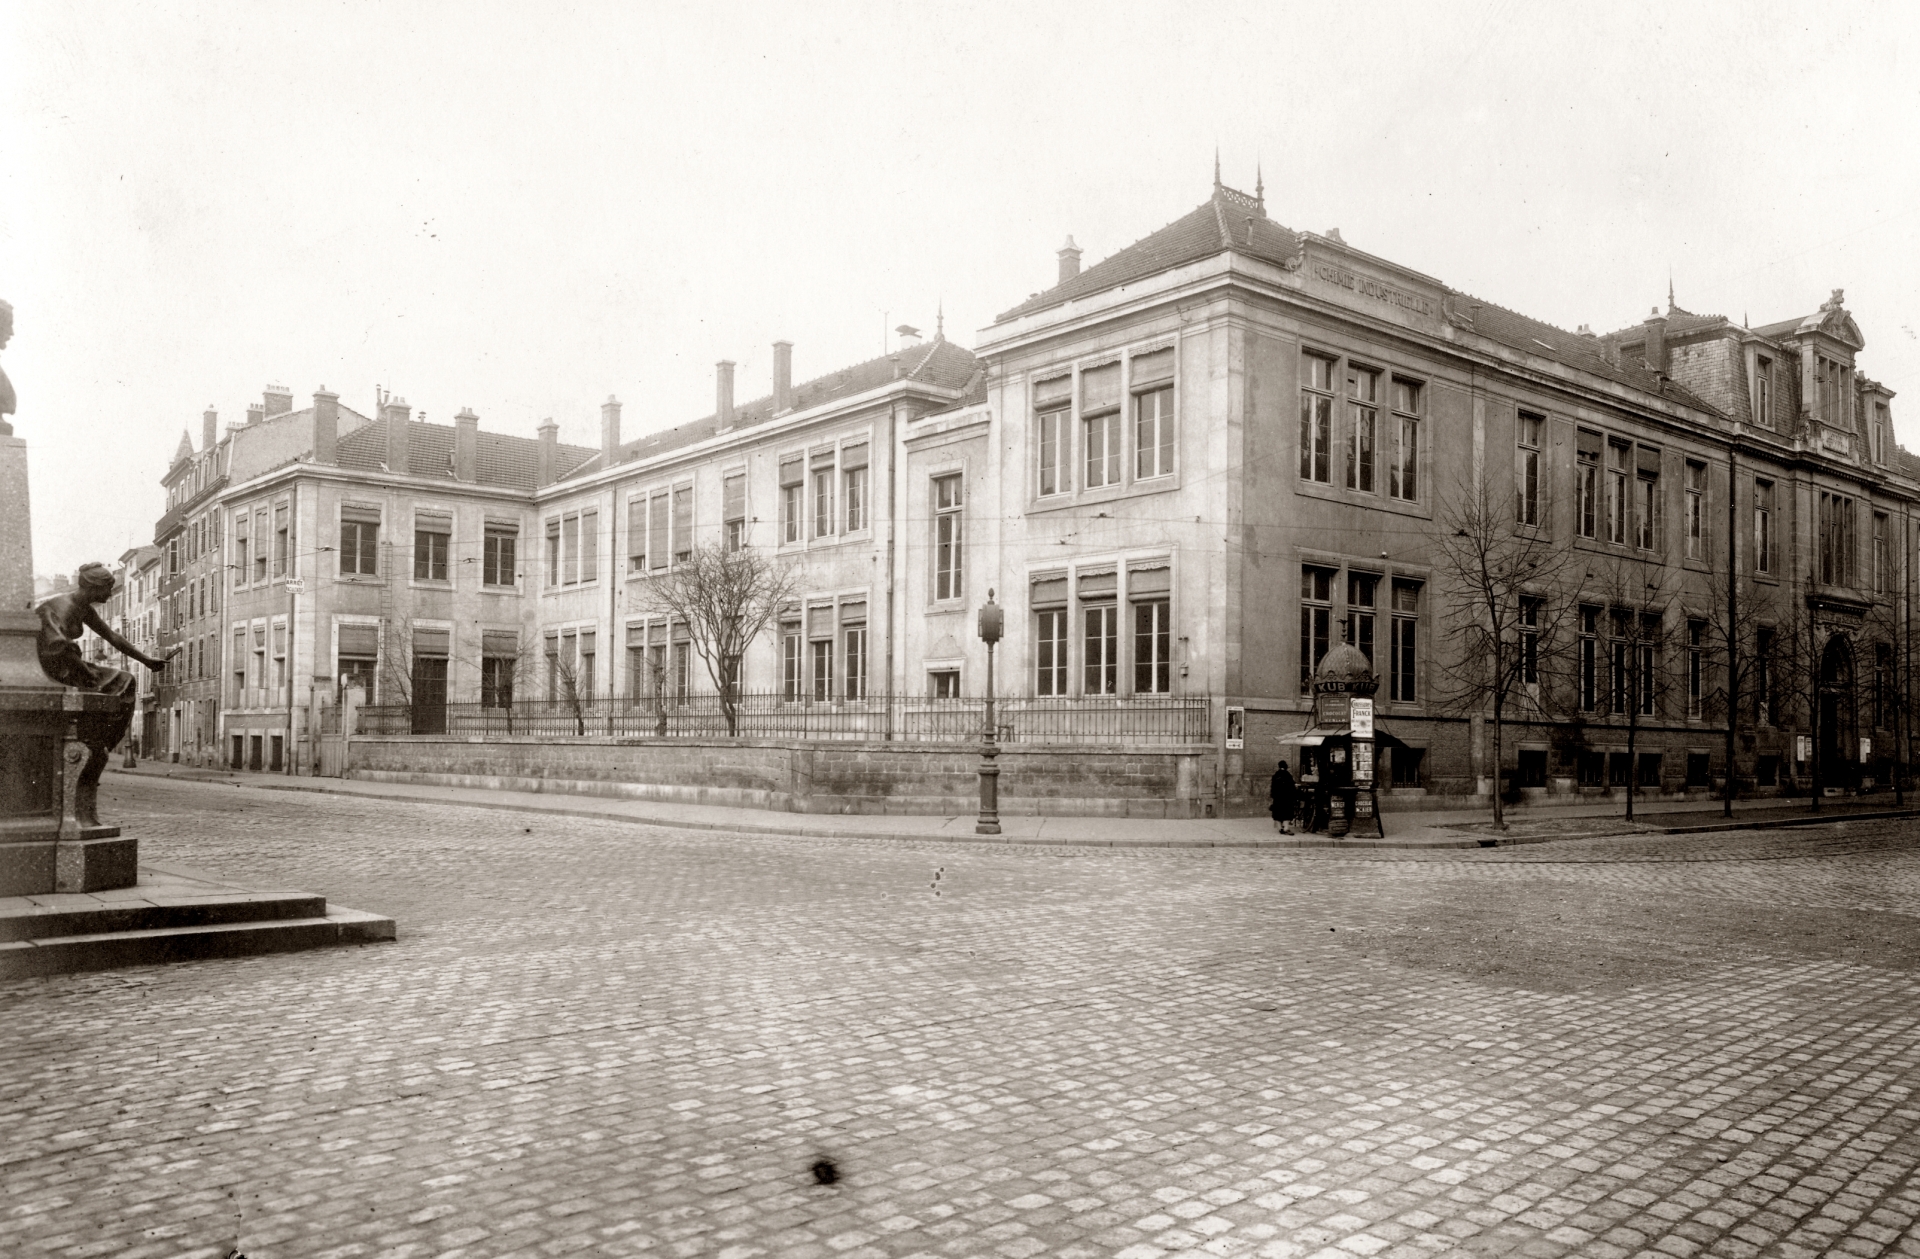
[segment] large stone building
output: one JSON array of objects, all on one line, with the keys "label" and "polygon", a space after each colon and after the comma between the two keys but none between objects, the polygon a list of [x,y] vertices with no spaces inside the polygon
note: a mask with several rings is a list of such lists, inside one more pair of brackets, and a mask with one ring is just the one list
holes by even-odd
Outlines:
[{"label": "large stone building", "polygon": [[[790,344],[777,341],[769,395],[736,404],[732,363],[719,364],[714,415],[623,441],[619,403],[604,406],[599,450],[480,433],[469,412],[451,428],[416,423],[394,402],[351,440],[332,431],[333,397],[317,394],[302,449],[271,471],[229,478],[229,759],[271,765],[272,731],[300,733],[305,696],[357,677],[377,702],[555,697],[564,682],[599,703],[644,697],[657,665],[677,692],[713,687],[647,593],[699,541],[763,548],[793,565],[797,597],[740,663],[740,686],[792,704],[981,692],[986,662],[971,616],[992,589],[1010,616],[999,656],[1001,693],[1119,710],[1153,696],[1206,696],[1213,714],[1204,794],[1224,808],[1246,807],[1310,712],[1305,679],[1342,631],[1376,664],[1382,726],[1397,740],[1383,773],[1402,799],[1507,786],[1549,794],[1624,787],[1702,791],[1727,772],[1724,632],[1732,623],[1743,661],[1732,774],[1760,790],[1806,784],[1816,756],[1830,784],[1884,776],[1906,713],[1916,462],[1892,441],[1890,393],[1857,370],[1864,339],[1836,293],[1810,315],[1754,328],[1669,307],[1621,333],[1567,332],[1462,293],[1423,273],[1267,218],[1265,199],[1216,184],[1195,210],[1090,268],[1069,240],[1054,285],[995,319],[969,353],[943,336],[794,385]],[[1495,503],[1501,533],[1554,558],[1516,599],[1528,664],[1495,766],[1484,699],[1472,699],[1457,631],[1464,614],[1440,540],[1470,500]],[[281,552],[309,590],[287,595]]]}]

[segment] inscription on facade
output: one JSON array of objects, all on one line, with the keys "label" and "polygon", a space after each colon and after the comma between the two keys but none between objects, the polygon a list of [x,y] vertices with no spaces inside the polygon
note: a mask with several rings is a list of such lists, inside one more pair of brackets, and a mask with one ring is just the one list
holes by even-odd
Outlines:
[{"label": "inscription on facade", "polygon": [[1375,278],[1358,273],[1331,263],[1316,262],[1311,269],[1316,278],[1326,283],[1347,289],[1363,296],[1431,318],[1439,316],[1438,304],[1427,297],[1400,289]]}]

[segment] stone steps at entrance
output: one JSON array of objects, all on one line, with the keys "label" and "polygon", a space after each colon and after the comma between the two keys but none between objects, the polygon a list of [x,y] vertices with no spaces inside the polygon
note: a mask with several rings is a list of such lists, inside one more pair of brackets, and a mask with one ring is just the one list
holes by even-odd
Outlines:
[{"label": "stone steps at entrance", "polygon": [[325,897],[298,891],[260,891],[232,885],[208,876],[157,867],[143,867],[135,887],[95,893],[55,894],[0,898],[0,980],[148,964],[265,954],[339,945],[391,941],[397,937],[392,918],[327,904]]}]

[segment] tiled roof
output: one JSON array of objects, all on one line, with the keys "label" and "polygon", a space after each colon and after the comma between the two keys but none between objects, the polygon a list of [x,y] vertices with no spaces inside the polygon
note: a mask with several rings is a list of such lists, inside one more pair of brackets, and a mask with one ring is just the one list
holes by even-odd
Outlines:
[{"label": "tiled roof", "polygon": [[[337,447],[337,461],[340,467],[369,471],[380,471],[386,464],[388,424],[399,422],[407,425],[409,475],[453,480],[454,427],[407,420],[375,420],[340,436]],[[537,488],[539,440],[483,431],[476,434],[475,483],[529,491]],[[561,444],[556,450],[556,473],[595,454],[590,448]]]},{"label": "tiled roof", "polygon": [[[978,373],[978,362],[971,352],[941,337],[931,341],[859,363],[793,386],[792,410],[803,411],[900,381],[912,381],[946,389],[963,389],[972,383]],[[615,465],[650,458],[712,438],[718,434],[716,414],[648,434],[622,444]],[[735,406],[734,430],[753,427],[774,419],[773,398],[769,395]],[[579,464],[560,474],[562,479],[587,475],[603,468],[600,452],[573,447],[585,456]]]},{"label": "tiled roof", "polygon": [[1302,235],[1269,220],[1258,199],[1217,184],[1211,198],[1196,209],[1065,281],[996,317],[997,324],[1229,250],[1279,264],[1298,255]]},{"label": "tiled roof", "polygon": [[1587,334],[1573,333],[1449,288],[1458,310],[1471,310],[1473,332],[1527,353],[1540,354],[1574,368],[1717,415],[1721,412],[1682,386],[1649,370],[1642,359],[1627,355],[1618,364],[1607,360],[1604,339]]}]

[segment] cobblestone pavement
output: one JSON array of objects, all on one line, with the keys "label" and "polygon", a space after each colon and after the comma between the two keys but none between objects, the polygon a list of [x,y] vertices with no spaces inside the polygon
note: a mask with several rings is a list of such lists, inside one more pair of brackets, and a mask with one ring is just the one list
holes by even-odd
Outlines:
[{"label": "cobblestone pavement", "polygon": [[11,1256],[545,1256],[1099,1256],[1920,1255],[1920,854],[1911,822],[1420,853],[1039,849],[736,837],[587,820],[118,779],[107,810],[142,837],[144,857],[307,890],[400,920],[398,944],[0,983],[0,1254]]}]

